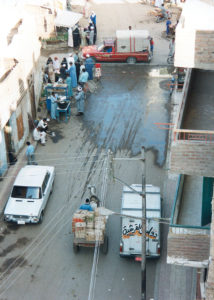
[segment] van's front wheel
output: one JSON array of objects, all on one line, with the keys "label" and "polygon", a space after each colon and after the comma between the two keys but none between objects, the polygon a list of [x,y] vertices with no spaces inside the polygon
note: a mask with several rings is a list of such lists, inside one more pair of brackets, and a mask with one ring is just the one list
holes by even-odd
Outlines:
[{"label": "van's front wheel", "polygon": [[130,64],[135,64],[136,62],[136,58],[134,57],[128,57],[127,59],[127,63]]}]

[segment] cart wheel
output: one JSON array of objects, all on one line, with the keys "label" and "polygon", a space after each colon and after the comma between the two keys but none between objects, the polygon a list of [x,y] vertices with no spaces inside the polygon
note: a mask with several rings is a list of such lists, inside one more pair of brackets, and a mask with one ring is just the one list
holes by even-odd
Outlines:
[{"label": "cart wheel", "polygon": [[104,243],[102,245],[101,250],[103,254],[107,254],[108,252],[108,238],[106,235],[104,238]]},{"label": "cart wheel", "polygon": [[74,244],[73,243],[73,247],[74,253],[78,253],[79,251],[80,250],[78,245]]}]

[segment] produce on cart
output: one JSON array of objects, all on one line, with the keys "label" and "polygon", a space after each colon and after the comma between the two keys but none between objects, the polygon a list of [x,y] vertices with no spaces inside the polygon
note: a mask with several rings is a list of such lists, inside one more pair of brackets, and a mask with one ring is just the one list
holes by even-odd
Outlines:
[{"label": "produce on cart", "polygon": [[95,247],[97,241],[101,245],[101,249],[104,254],[106,254],[108,250],[108,239],[105,233],[106,227],[107,217],[100,215],[98,210],[93,211],[83,210],[79,209],[74,213],[72,221],[72,231],[74,235],[73,247],[75,252],[79,252],[79,247]]}]

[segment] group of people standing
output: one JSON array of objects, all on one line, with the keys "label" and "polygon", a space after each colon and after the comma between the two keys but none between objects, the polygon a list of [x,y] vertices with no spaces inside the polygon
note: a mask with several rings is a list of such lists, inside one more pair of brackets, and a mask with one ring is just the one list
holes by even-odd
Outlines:
[{"label": "group of people standing", "polygon": [[[88,89],[88,80],[93,80],[93,76],[94,62],[92,58],[88,54],[84,61],[80,60],[79,57],[78,50],[74,53],[75,54],[71,53],[68,58],[64,57],[60,63],[58,58],[56,57],[53,58],[49,57],[45,68],[44,79],[44,83],[50,83],[54,84],[56,82],[62,84],[67,84],[67,97],[70,101],[74,95],[73,90],[75,89],[77,92],[77,97],[76,101],[80,101],[79,98],[79,94],[85,93]],[[51,102],[51,118],[56,120],[56,113],[58,100],[56,95],[53,92],[50,98]],[[84,111],[84,105],[77,105],[78,113],[80,112],[82,114]]]},{"label": "group of people standing", "polygon": [[68,31],[68,35],[69,39],[72,35],[72,41],[68,41],[68,45],[75,48],[84,47],[88,45],[93,45],[96,43],[97,35],[96,16],[95,12],[93,10],[90,16],[88,26],[84,28],[83,27],[79,27],[79,25],[75,25],[73,28],[73,31],[70,27]]}]

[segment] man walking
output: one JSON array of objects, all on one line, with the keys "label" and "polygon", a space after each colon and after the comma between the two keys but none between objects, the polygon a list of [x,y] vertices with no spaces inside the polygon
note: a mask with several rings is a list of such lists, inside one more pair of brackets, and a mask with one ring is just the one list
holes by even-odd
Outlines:
[{"label": "man walking", "polygon": [[88,80],[93,80],[93,72],[94,62],[92,58],[91,58],[89,54],[86,54],[85,67],[86,71],[88,72],[89,76]]},{"label": "man walking", "polygon": [[27,164],[30,165],[37,165],[36,161],[35,163],[35,158],[34,154],[35,150],[34,146],[32,145],[31,144],[28,140],[26,143],[27,147],[26,152],[27,160]]},{"label": "man walking", "polygon": [[154,43],[152,36],[150,39],[150,51],[153,57]]},{"label": "man walking", "polygon": [[72,88],[76,88],[77,86],[77,81],[76,70],[75,63],[74,65],[71,61],[69,64],[70,67],[67,71],[68,74],[70,75],[72,84]]},{"label": "man walking", "polygon": [[80,116],[84,114],[84,98],[85,96],[81,86],[78,86],[77,90],[78,92],[75,97],[76,101],[77,109],[78,112],[77,112],[76,116]]}]

